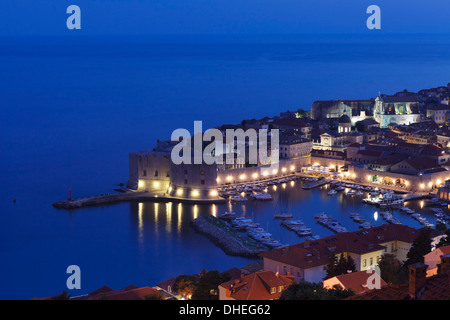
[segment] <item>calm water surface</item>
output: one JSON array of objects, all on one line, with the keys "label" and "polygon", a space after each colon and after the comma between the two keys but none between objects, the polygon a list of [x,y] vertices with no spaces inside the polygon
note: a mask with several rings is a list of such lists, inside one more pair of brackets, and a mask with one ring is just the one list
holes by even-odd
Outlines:
[{"label": "calm water surface", "polygon": [[[450,42],[447,37],[429,38],[322,39],[304,38],[230,39],[220,40],[202,39],[175,40],[155,39],[80,39],[76,38],[30,39],[3,39],[0,43],[0,205],[0,298],[7,299],[54,295],[65,289],[67,265],[76,264],[82,269],[82,290],[71,294],[86,293],[104,285],[117,289],[130,285],[152,285],[182,273],[193,274],[204,268],[224,270],[245,265],[249,259],[227,256],[202,236],[192,231],[188,224],[193,217],[212,213],[212,206],[123,203],[118,205],[84,209],[71,212],[55,210],[51,205],[54,201],[67,198],[70,187],[75,197],[111,192],[120,183],[126,183],[128,174],[128,152],[152,148],[157,139],[167,139],[175,128],[193,129],[193,120],[203,120],[205,129],[225,123],[238,123],[242,120],[275,115],[287,109],[308,108],[315,99],[363,99],[376,96],[378,92],[391,93],[405,89],[414,90],[447,84],[450,71]],[[357,225],[347,218],[348,212],[359,212],[368,218],[373,217],[374,208],[361,204],[355,199],[344,199],[342,195],[331,197],[320,190],[304,191],[297,187],[290,187],[290,210],[323,237],[332,233],[316,224],[311,214],[323,211],[339,220],[351,231]],[[271,203],[256,203],[216,206],[217,212],[232,210],[251,217],[284,243],[296,243],[300,238],[280,227],[271,217],[278,203],[277,198],[284,190],[273,191],[275,200]],[[399,213],[397,218],[413,226],[419,226],[412,219]]]}]

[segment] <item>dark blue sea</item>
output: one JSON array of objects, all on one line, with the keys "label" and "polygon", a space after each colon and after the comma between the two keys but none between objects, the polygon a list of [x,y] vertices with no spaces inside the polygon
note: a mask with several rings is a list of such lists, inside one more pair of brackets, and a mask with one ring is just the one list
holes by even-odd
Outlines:
[{"label": "dark blue sea", "polygon": [[[242,120],[276,115],[285,110],[308,109],[314,100],[335,99],[364,99],[374,97],[380,92],[390,94],[406,89],[413,91],[447,84],[450,80],[450,36],[384,36],[382,37],[293,36],[285,37],[121,37],[1,38],[0,46],[0,299],[25,299],[55,295],[66,289],[66,267],[75,264],[81,267],[81,290],[69,291],[74,295],[85,294],[104,285],[117,289],[130,285],[151,286],[180,274],[194,274],[203,269],[223,271],[232,267],[244,266],[253,260],[228,256],[189,227],[189,221],[197,216],[230,210],[252,217],[283,243],[296,243],[302,240],[280,227],[272,218],[280,194],[288,192],[291,211],[314,229],[314,233],[323,236],[331,234],[329,230],[315,224],[312,214],[323,211],[340,220],[350,231],[358,228],[346,215],[350,212],[359,212],[368,218],[373,217],[374,208],[364,205],[357,199],[343,196],[328,197],[325,190],[304,191],[297,186],[272,191],[276,201],[264,203],[213,206],[142,203],[130,203],[76,210],[71,212],[54,209],[51,203],[68,197],[70,188],[74,197],[113,192],[119,183],[126,183],[128,175],[128,152],[153,148],[157,139],[169,139],[173,129],[186,128],[192,131],[194,120],[202,120],[204,129],[226,123],[238,123]],[[418,227],[414,220],[397,213],[402,222]]]}]

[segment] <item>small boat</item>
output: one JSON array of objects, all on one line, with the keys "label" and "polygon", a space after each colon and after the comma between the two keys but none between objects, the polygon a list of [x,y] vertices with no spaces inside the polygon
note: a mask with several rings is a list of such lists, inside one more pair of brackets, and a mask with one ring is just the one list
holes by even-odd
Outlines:
[{"label": "small boat", "polygon": [[310,236],[312,235],[312,231],[307,231],[309,230],[302,231],[298,230],[297,232],[296,230],[296,234],[299,236],[303,237]]},{"label": "small boat", "polygon": [[286,220],[281,223],[281,225],[282,225],[291,230],[292,230],[297,227],[302,226],[304,226],[304,223],[302,221],[298,220]]},{"label": "small boat", "polygon": [[363,196],[364,194],[362,191],[358,190],[355,195],[358,196]]},{"label": "small boat", "polygon": [[315,214],[314,217],[316,219],[326,219],[329,217],[324,213],[318,213],[320,214]]},{"label": "small boat", "polygon": [[350,216],[350,218],[356,222],[357,222],[361,223],[365,221],[365,219],[361,217],[362,216],[358,213],[351,213]]},{"label": "small boat", "polygon": [[237,195],[233,196],[231,196],[230,199],[231,201],[235,201],[239,202],[243,201],[247,201],[249,200],[245,197]]},{"label": "small boat", "polygon": [[373,227],[371,223],[367,221],[364,222],[359,224],[359,228],[366,229],[371,228]]},{"label": "small boat", "polygon": [[328,194],[329,195],[333,195],[337,194],[337,191],[334,189],[333,189],[329,191]]},{"label": "small boat", "polygon": [[266,241],[262,241],[263,244],[268,246],[272,248],[278,248],[283,246],[284,245],[279,242],[280,241],[274,240],[270,240]]},{"label": "small boat", "polygon": [[249,233],[249,236],[255,240],[260,241],[269,240],[273,240],[272,235],[272,234],[266,232],[264,233],[259,232],[257,233]]},{"label": "small boat", "polygon": [[273,200],[272,196],[268,193],[257,193],[253,195],[255,199],[263,201],[269,201]]},{"label": "small boat", "polygon": [[236,218],[236,213],[234,212],[227,212],[223,213],[219,213],[218,216],[219,219],[230,221]]},{"label": "small boat", "polygon": [[293,226],[291,229],[291,230],[296,232],[303,231],[312,231],[312,229],[307,227],[306,225],[301,225],[297,226]]}]

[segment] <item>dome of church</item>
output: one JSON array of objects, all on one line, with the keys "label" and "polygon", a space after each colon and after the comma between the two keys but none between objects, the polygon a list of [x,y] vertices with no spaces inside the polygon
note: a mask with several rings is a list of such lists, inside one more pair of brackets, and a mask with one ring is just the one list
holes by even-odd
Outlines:
[{"label": "dome of church", "polygon": [[350,116],[348,116],[345,114],[344,114],[339,118],[339,122],[340,124],[345,123],[351,123],[351,121],[349,117]]}]

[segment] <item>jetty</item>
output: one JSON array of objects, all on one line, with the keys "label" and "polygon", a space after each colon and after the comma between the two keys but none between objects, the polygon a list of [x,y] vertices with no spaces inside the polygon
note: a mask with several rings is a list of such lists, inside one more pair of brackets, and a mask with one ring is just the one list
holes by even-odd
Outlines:
[{"label": "jetty", "polygon": [[319,179],[310,183],[306,184],[301,187],[304,189],[310,189],[324,185],[330,182],[328,181],[330,180],[323,178],[325,179]]},{"label": "jetty", "polygon": [[191,225],[193,229],[202,234],[203,234],[219,247],[227,254],[233,256],[239,256],[253,258],[258,258],[258,255],[263,252],[269,250],[269,247],[264,245],[257,241],[235,230],[227,223],[213,216],[203,216],[191,221]]},{"label": "jetty", "polygon": [[410,201],[417,200],[428,199],[432,198],[430,194],[422,193],[415,193],[411,192],[403,195],[405,201]]},{"label": "jetty", "polygon": [[[68,209],[68,210],[101,205],[105,205],[131,201],[143,201],[162,202],[167,201],[192,203],[193,199],[187,199],[172,197],[162,194],[155,194],[147,192],[122,192],[122,193],[99,195],[95,196],[69,200],[64,200],[53,203],[53,207],[60,209]],[[197,199],[194,203],[223,203],[227,201],[221,197],[220,199],[214,200],[209,199],[207,200]]]},{"label": "jetty", "polygon": [[317,223],[327,228],[336,233],[339,233],[348,232],[346,228],[341,225],[338,221],[330,217],[329,217],[324,213],[319,213],[321,214],[317,214],[313,217],[316,219]]}]

